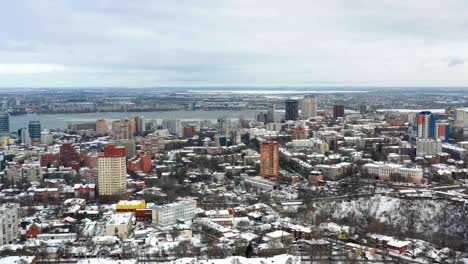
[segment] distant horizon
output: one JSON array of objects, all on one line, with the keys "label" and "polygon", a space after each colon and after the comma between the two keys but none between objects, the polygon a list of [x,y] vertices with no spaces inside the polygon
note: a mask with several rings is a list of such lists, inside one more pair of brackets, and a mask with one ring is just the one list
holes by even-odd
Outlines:
[{"label": "distant horizon", "polygon": [[281,89],[285,88],[296,89],[327,89],[331,88],[336,89],[379,89],[383,88],[388,89],[397,88],[422,89],[426,88],[431,89],[438,89],[442,88],[447,89],[468,89],[468,85],[464,86],[436,85],[438,86],[424,85],[411,86],[409,85],[398,85],[400,86],[392,85],[332,85],[328,86],[320,85],[175,85],[171,86],[56,86],[33,87],[20,86],[16,87],[12,86],[6,87],[0,87],[0,90],[7,89],[218,89],[227,88],[231,89],[236,88],[250,88],[273,89]]}]

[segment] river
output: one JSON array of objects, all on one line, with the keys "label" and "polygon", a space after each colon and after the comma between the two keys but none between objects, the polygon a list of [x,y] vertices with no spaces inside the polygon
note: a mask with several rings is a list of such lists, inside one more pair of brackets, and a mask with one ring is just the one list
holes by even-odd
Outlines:
[{"label": "river", "polygon": [[239,110],[205,111],[185,111],[163,111],[141,112],[110,112],[88,113],[53,114],[31,114],[14,116],[10,116],[10,131],[16,131],[20,128],[27,127],[30,120],[39,120],[42,128],[53,129],[65,129],[68,123],[74,122],[76,123],[93,122],[99,119],[103,118],[110,121],[128,117],[141,116],[146,120],[150,120],[155,119],[160,123],[162,119],[178,119],[183,121],[194,120],[207,120],[216,121],[218,117],[227,117],[233,119],[237,119],[241,116],[248,119],[253,119],[259,110]]}]

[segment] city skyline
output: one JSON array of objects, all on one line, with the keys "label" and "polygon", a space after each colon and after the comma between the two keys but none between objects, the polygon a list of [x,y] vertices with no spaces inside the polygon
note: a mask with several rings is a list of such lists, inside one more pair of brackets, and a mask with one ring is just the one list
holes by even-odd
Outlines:
[{"label": "city skyline", "polygon": [[447,1],[442,5],[437,1],[411,1],[403,3],[355,1],[351,4],[340,1],[302,1],[292,4],[279,1],[258,2],[238,1],[209,1],[202,3],[191,1],[178,4],[168,1],[150,1],[135,3],[103,1],[58,2],[40,1],[18,1],[4,4],[1,14],[5,22],[0,27],[0,87],[128,87],[199,86],[306,86],[310,85],[339,86],[468,86],[468,77],[464,54],[468,54],[465,43],[468,37],[465,33],[467,23],[464,12],[468,6],[462,1]]}]

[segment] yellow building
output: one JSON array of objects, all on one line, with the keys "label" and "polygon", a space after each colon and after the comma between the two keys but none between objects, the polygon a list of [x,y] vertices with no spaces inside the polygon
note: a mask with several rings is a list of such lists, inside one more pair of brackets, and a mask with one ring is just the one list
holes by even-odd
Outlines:
[{"label": "yellow building", "polygon": [[1,140],[1,145],[3,146],[7,146],[15,144],[15,139],[7,137],[2,137]]},{"label": "yellow building", "polygon": [[116,211],[119,212],[132,212],[137,210],[138,209],[146,209],[146,205],[145,200],[121,200],[117,203],[116,207]]}]

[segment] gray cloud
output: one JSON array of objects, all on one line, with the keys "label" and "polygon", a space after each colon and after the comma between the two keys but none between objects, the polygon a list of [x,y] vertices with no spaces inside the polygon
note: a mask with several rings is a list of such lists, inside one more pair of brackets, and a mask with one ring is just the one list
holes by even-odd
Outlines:
[{"label": "gray cloud", "polygon": [[230,1],[162,0],[123,1],[119,0],[92,0],[74,1],[21,0],[4,2],[0,11],[0,64],[4,66],[0,86],[117,86],[224,85],[246,84],[251,85],[298,85],[332,83],[336,84],[393,85],[468,85],[468,75],[448,69],[455,66],[466,67],[463,60],[453,59],[447,63],[446,58],[458,58],[458,54],[467,54],[466,13],[468,5],[465,1],[448,0],[442,5],[436,0],[425,1],[424,5],[415,0],[403,1],[345,1],[341,0],[315,1],[299,0],[293,4],[279,0],[234,0]]},{"label": "gray cloud", "polygon": [[449,60],[448,65],[450,67],[455,67],[463,65],[466,62],[463,59],[455,58]]}]

